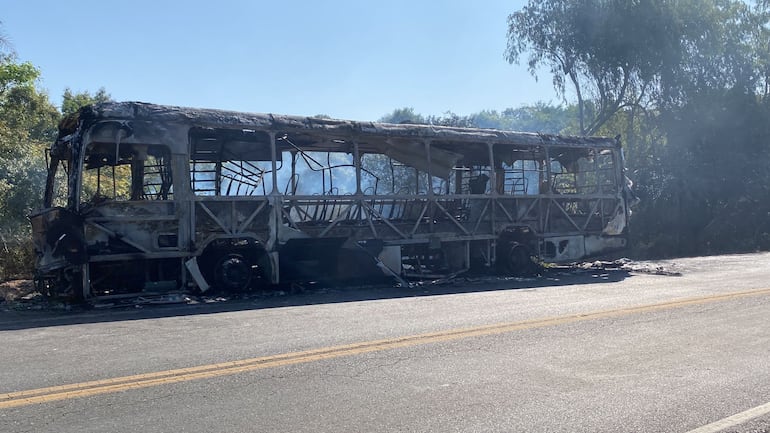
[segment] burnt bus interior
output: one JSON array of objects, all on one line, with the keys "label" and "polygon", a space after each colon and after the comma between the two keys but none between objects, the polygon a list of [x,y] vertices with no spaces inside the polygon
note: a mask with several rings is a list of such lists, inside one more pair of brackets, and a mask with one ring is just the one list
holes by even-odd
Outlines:
[{"label": "burnt bus interior", "polygon": [[621,148],[616,139],[571,137],[425,125],[400,125],[193,109],[129,102],[88,106],[61,123],[59,137],[51,147],[44,209],[31,217],[37,256],[37,280],[51,294],[80,297],[109,297],[190,290],[233,290],[301,280],[393,278],[433,278],[458,274],[473,268],[516,275],[533,272],[533,258],[551,262],[571,261],[625,247],[629,192],[624,180]]}]

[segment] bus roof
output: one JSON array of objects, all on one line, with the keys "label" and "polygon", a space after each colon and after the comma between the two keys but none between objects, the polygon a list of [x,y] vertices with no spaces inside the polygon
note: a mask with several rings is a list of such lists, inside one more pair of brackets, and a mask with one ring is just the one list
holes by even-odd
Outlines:
[{"label": "bus roof", "polygon": [[620,147],[619,138],[565,136],[559,135],[474,128],[453,127],[419,124],[396,124],[286,115],[242,112],[161,105],[131,101],[127,102],[109,102],[87,106],[62,120],[59,126],[60,138],[73,133],[81,121],[86,126],[104,120],[117,120],[177,123],[206,128],[248,129],[297,134],[328,139],[354,139],[371,140],[404,139],[436,140],[446,142],[462,142],[493,143],[517,145],[539,145],[614,148]]}]

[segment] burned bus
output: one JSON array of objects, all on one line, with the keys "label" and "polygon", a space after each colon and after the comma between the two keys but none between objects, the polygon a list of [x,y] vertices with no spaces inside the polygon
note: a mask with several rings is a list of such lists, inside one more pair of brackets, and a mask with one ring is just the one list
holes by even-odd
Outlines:
[{"label": "burned bus", "polygon": [[599,137],[572,137],[482,129],[365,122],[163,106],[131,101],[87,106],[61,122],[58,137],[47,153],[48,171],[43,210],[30,216],[37,259],[36,279],[51,294],[87,298],[189,290],[232,290],[302,280],[363,278],[385,274],[398,279],[455,275],[473,268],[515,275],[532,271],[532,259],[566,263],[626,246],[629,201],[619,140]]}]

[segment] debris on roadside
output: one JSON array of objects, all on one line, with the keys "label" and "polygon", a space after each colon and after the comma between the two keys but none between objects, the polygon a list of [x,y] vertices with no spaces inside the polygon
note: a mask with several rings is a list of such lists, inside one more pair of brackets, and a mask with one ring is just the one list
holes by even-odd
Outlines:
[{"label": "debris on roadside", "polygon": [[[328,294],[340,290],[351,291],[381,287],[375,284],[351,284],[343,288],[315,282],[301,284],[296,283],[276,289],[220,294],[195,294],[184,292],[160,294],[145,293],[130,297],[102,298],[93,299],[89,304],[75,305],[47,297],[37,291],[31,280],[18,280],[0,283],[0,311],[68,311],[86,309],[107,310],[112,309],[143,308],[153,306],[210,304],[232,301],[245,301],[258,302],[272,298],[306,294]],[[626,257],[615,260],[599,260],[561,265],[549,264],[543,265],[537,275],[525,277],[468,273],[462,274],[453,274],[440,278],[410,281],[408,287],[402,287],[399,283],[392,287],[400,289],[413,289],[422,290],[424,294],[431,287],[489,284],[504,282],[530,282],[540,280],[559,279],[563,276],[576,275],[586,272],[597,273],[601,277],[608,277],[611,272],[618,271],[668,276],[683,276],[679,266],[672,262],[634,261]]]},{"label": "debris on roadside", "polygon": [[30,280],[12,280],[0,283],[0,302],[4,302],[7,303],[22,298],[30,296],[37,292],[32,281]]},{"label": "debris on roadside", "polygon": [[591,262],[585,262],[573,264],[571,268],[586,270],[620,270],[637,273],[643,273],[655,275],[670,276],[682,276],[675,263],[668,262],[664,265],[660,263],[645,261],[637,262],[627,258],[621,258],[613,261],[603,261],[599,260]]},{"label": "debris on roadside", "polygon": [[13,280],[0,283],[0,311],[71,311],[73,306],[58,300],[50,299],[46,297],[35,288],[34,283],[30,280]]}]

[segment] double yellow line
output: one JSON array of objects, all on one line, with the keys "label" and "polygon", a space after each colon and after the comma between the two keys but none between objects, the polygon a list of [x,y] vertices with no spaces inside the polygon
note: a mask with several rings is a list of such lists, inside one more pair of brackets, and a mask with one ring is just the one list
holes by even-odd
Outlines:
[{"label": "double yellow line", "polygon": [[511,322],[413,335],[390,339],[378,340],[254,358],[143,374],[0,394],[0,409],[5,409],[29,405],[117,392],[241,373],[270,368],[318,361],[361,354],[449,341],[473,337],[486,336],[522,330],[664,310],[693,305],[703,304],[754,296],[770,294],[770,289],[760,289],[726,294],[684,299],[649,305],[516,322]]}]

